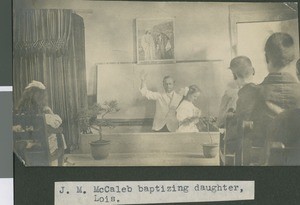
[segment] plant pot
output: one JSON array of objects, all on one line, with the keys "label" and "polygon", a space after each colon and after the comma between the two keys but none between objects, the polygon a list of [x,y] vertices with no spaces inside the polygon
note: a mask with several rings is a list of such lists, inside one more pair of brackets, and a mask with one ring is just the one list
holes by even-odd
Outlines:
[{"label": "plant pot", "polygon": [[99,140],[99,134],[80,134],[79,137],[79,153],[82,154],[90,154],[91,152],[91,148],[90,143],[95,141]]},{"label": "plant pot", "polygon": [[201,145],[203,146],[203,153],[206,158],[212,158],[216,157],[216,156],[218,153],[219,152],[218,145],[217,143],[209,143]]},{"label": "plant pot", "polygon": [[92,157],[96,160],[99,160],[107,158],[109,154],[110,148],[110,141],[104,140],[98,140],[90,143]]}]

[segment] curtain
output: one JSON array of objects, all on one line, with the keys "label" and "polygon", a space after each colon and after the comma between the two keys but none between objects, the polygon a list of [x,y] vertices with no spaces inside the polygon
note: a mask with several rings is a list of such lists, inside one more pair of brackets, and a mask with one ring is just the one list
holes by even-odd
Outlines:
[{"label": "curtain", "polygon": [[63,120],[63,125],[65,137],[69,148],[77,147],[79,134],[76,120],[77,110],[81,107],[87,106],[86,74],[85,61],[84,23],[82,17],[75,14],[70,10],[46,9],[40,10],[20,10],[16,11],[14,21],[14,36],[13,79],[13,87],[14,105],[17,104],[26,85],[33,80],[37,80],[43,82],[47,88],[50,108],[51,106],[54,112],[60,115]]}]

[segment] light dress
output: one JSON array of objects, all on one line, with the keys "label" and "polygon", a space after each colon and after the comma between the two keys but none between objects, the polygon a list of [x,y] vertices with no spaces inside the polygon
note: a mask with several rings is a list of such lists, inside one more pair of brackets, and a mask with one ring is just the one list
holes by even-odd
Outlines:
[{"label": "light dress", "polygon": [[[49,107],[45,107],[45,110],[49,111],[47,112],[49,113],[45,114],[45,120],[47,125],[51,126],[51,127],[56,129],[59,128],[62,123],[62,120],[59,115],[53,113],[53,112]],[[58,150],[57,138],[56,134],[52,133],[51,133],[49,137],[48,136],[49,144],[50,153],[53,153],[57,148]],[[62,134],[61,133],[63,142],[64,149],[68,148],[67,147],[64,135]]]},{"label": "light dress", "polygon": [[196,125],[199,122],[196,119],[187,124],[182,122],[184,122],[184,120],[195,117],[200,117],[201,113],[201,110],[194,106],[192,102],[185,100],[183,100],[177,109],[176,116],[179,123],[179,126],[176,132],[199,132],[199,131]]}]

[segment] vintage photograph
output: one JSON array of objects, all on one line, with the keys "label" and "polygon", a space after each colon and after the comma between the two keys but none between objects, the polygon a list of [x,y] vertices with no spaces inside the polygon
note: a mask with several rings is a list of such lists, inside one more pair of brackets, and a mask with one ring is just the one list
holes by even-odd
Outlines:
[{"label": "vintage photograph", "polygon": [[149,63],[170,62],[175,61],[174,52],[174,36],[175,38],[174,31],[174,19],[169,19],[136,19],[137,43],[138,47],[137,48],[137,55],[138,63]]},{"label": "vintage photograph", "polygon": [[173,2],[85,1],[81,0],[49,1],[20,0],[14,1],[13,24],[13,116],[14,152],[25,166],[230,166],[300,166],[300,76],[298,3]]}]

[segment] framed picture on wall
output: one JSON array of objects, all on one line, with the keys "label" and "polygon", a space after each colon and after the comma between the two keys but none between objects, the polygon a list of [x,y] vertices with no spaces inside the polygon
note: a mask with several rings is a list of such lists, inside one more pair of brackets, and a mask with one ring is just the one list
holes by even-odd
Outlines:
[{"label": "framed picture on wall", "polygon": [[174,27],[175,19],[173,18],[166,18],[162,19],[136,19],[136,28],[137,50],[137,63],[141,64],[166,63],[175,62],[175,25]]}]

